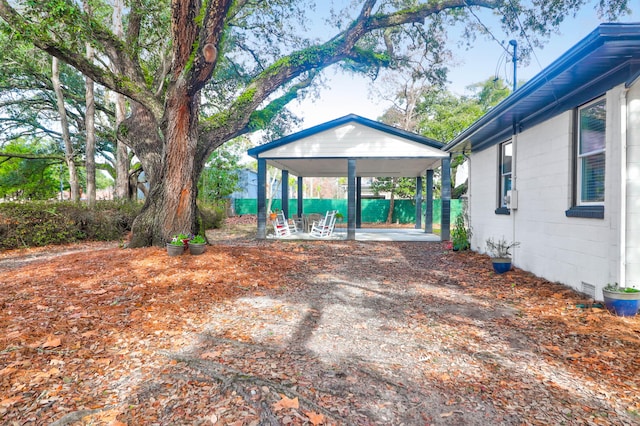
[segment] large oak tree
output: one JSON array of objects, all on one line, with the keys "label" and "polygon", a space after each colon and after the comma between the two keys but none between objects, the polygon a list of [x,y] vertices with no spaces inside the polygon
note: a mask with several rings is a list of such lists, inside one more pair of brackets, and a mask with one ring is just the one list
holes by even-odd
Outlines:
[{"label": "large oak tree", "polygon": [[[477,19],[479,9],[493,9],[500,17],[504,29],[514,37],[535,41],[537,37],[549,35],[565,16],[576,11],[587,0],[427,0],[367,0],[347,2],[353,9],[334,15],[336,25],[326,27],[324,34],[333,30],[333,36],[315,39],[305,37],[305,25],[313,10],[313,2],[302,0],[130,0],[124,9],[124,35],[118,36],[112,31],[110,1],[91,0],[92,15],[83,12],[82,2],[70,0],[0,0],[0,15],[6,23],[0,27],[13,37],[25,39],[44,51],[71,65],[95,82],[125,96],[130,104],[129,114],[119,127],[118,136],[139,158],[150,184],[150,190],[141,214],[134,223],[132,247],[165,243],[173,233],[197,230],[196,184],[207,158],[217,147],[237,136],[266,127],[288,103],[312,84],[321,70],[338,62],[357,72],[371,72],[380,67],[402,65],[405,49],[421,50],[437,67],[446,44],[446,29],[460,22],[470,31],[483,28]],[[601,0],[602,12],[614,17],[624,11],[628,0]],[[93,46],[94,60],[87,56],[86,42]]]}]

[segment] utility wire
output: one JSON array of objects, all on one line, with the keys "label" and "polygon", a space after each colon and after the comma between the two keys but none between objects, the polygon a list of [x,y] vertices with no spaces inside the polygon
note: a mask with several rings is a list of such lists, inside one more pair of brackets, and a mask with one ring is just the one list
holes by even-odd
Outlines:
[{"label": "utility wire", "polygon": [[504,46],[494,35],[491,31],[481,20],[477,15],[465,1],[465,6],[483,28],[500,47],[508,54],[510,53]]},{"label": "utility wire", "polygon": [[519,17],[519,15],[516,11],[514,6],[512,0],[509,0],[509,5],[514,13],[517,21],[521,30],[521,35],[523,36],[529,47],[531,52],[533,55],[540,69],[541,70],[542,70],[542,66],[537,56],[533,46],[529,38]]}]

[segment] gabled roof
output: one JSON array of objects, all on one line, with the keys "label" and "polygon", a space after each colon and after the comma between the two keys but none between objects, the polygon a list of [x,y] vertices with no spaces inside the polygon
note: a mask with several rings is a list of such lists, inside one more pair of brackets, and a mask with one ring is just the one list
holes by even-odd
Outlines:
[{"label": "gabled roof", "polygon": [[601,25],[554,62],[469,127],[443,148],[448,152],[477,151],[510,139],[515,125],[519,131],[540,123],[558,114],[578,106],[604,94],[608,90],[619,84],[625,83],[629,84],[640,76],[640,23],[610,23]]},{"label": "gabled roof", "polygon": [[353,114],[350,114],[251,149],[247,153],[255,158],[265,159],[269,164],[298,176],[306,177],[347,176],[347,159],[356,159],[356,176],[392,176],[413,177],[421,175],[428,169],[437,167],[442,159],[450,155],[440,149],[445,145],[432,139]]}]

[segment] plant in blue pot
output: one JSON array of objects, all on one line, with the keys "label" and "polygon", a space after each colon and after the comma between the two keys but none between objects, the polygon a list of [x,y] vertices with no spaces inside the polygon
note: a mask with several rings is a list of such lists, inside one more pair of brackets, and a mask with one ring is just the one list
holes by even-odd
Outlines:
[{"label": "plant in blue pot", "polygon": [[607,309],[611,312],[619,316],[634,316],[638,313],[640,306],[640,290],[632,287],[620,287],[617,282],[613,284],[608,284],[603,289],[604,302]]},{"label": "plant in blue pot", "polygon": [[508,242],[503,238],[499,240],[495,240],[492,238],[486,239],[486,248],[492,260],[494,271],[499,274],[507,272],[511,269],[511,249],[519,246],[519,242]]}]

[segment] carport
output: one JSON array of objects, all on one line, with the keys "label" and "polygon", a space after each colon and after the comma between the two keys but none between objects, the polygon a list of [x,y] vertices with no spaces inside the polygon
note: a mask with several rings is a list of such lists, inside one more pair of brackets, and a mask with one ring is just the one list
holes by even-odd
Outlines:
[{"label": "carport", "polygon": [[[441,240],[450,240],[450,155],[441,149],[444,145],[437,141],[356,115],[350,114],[251,149],[247,153],[258,160],[258,239],[266,238],[267,213],[266,208],[266,167],[270,165],[282,170],[282,206],[285,216],[289,218],[288,205],[288,186],[289,174],[297,176],[297,203],[298,215],[303,213],[303,178],[308,177],[347,177],[347,240],[355,240],[356,230],[361,225],[361,177],[407,177],[416,179],[416,188],[422,188],[422,179],[426,177],[426,218],[423,232],[432,233],[433,201],[433,173],[436,168],[441,167],[442,188],[441,193]],[[421,229],[422,205],[423,195],[421,190],[416,192],[416,228]]]}]

